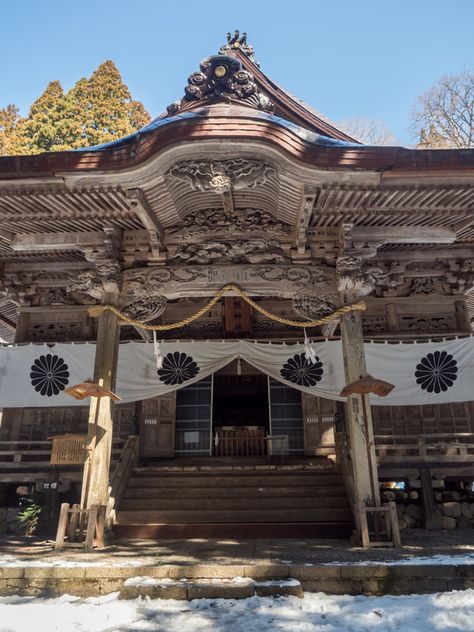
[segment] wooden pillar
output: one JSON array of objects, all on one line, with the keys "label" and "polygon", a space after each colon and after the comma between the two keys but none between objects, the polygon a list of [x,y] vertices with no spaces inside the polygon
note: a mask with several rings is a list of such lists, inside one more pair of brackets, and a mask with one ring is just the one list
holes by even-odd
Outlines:
[{"label": "wooden pillar", "polygon": [[471,324],[468,309],[465,300],[459,300],[454,302],[455,315],[456,321],[456,326],[458,331],[465,332],[471,332]]},{"label": "wooden pillar", "polygon": [[[109,397],[97,398],[92,397],[90,405],[89,414],[87,445],[94,448],[84,468],[81,499],[81,506],[87,508],[93,505],[106,505],[108,500],[108,491],[113,429],[113,403]],[[94,373],[94,381],[100,383],[107,389],[113,390],[117,364],[120,329],[117,316],[106,310],[98,318],[96,351]],[[103,302],[109,304],[114,302],[114,295],[107,297]]]},{"label": "wooden pillar", "polygon": [[[367,395],[350,395],[347,402],[346,431],[348,436],[353,480],[354,507],[363,502],[369,505],[380,505],[380,498],[373,432],[373,426],[370,403]],[[341,331],[346,383],[350,383],[359,379],[367,374],[362,328],[361,312],[355,311],[343,315],[341,319]]]},{"label": "wooden pillar", "polygon": [[434,497],[432,482],[431,470],[424,468],[420,468],[421,492],[421,497],[423,521],[424,528],[430,530],[436,530],[441,528],[441,516],[439,510],[437,509]]},{"label": "wooden pillar", "polygon": [[393,303],[387,303],[385,306],[385,313],[387,328],[388,332],[393,333],[398,333],[400,328],[399,323],[399,319],[398,308],[397,304]]}]

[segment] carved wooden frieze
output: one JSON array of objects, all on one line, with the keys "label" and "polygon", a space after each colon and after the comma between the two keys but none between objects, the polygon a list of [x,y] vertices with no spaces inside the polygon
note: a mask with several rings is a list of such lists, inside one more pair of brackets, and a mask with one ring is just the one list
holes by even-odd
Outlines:
[{"label": "carved wooden frieze", "polygon": [[334,294],[336,290],[336,277],[334,269],[324,265],[316,267],[310,266],[284,265],[222,265],[204,266],[171,266],[164,268],[142,268],[123,271],[123,294],[127,295],[145,289],[150,296],[157,294],[170,298],[212,296],[223,286],[229,283],[235,283],[250,294],[257,296],[270,296],[292,298],[295,294],[316,293]]},{"label": "carved wooden frieze", "polygon": [[182,161],[171,166],[165,174],[168,177],[184,181],[195,191],[209,191],[221,194],[232,190],[238,190],[258,187],[266,183],[269,177],[276,175],[276,169],[263,161],[245,158],[235,158],[221,161],[198,160]]},{"label": "carved wooden frieze", "polygon": [[284,254],[280,246],[279,242],[273,242],[260,239],[249,239],[251,240],[221,241],[208,241],[201,243],[191,243],[185,244],[177,248],[176,252],[170,252],[168,259],[176,262],[206,264],[217,263],[283,263],[290,259]]},{"label": "carved wooden frieze", "polygon": [[158,318],[165,310],[167,303],[166,297],[159,295],[151,295],[144,289],[142,296],[137,295],[121,296],[120,308],[125,314],[131,318],[144,322],[150,322]]},{"label": "carved wooden frieze", "polygon": [[339,279],[338,284],[338,290],[341,292],[349,292],[358,296],[366,296],[372,292],[379,281],[388,275],[384,273],[383,269],[375,264],[366,262],[360,257],[347,255],[339,257],[336,264],[336,268]]},{"label": "carved wooden frieze", "polygon": [[230,236],[245,234],[259,234],[263,233],[284,237],[291,234],[293,226],[277,220],[270,212],[253,208],[237,209],[211,208],[192,212],[184,217],[180,225],[167,230],[167,234],[171,240],[180,240],[209,235]]},{"label": "carved wooden frieze", "polygon": [[339,300],[336,294],[331,295],[317,294],[304,294],[294,296],[292,302],[293,309],[298,315],[311,320],[321,318],[336,311],[339,306]]}]

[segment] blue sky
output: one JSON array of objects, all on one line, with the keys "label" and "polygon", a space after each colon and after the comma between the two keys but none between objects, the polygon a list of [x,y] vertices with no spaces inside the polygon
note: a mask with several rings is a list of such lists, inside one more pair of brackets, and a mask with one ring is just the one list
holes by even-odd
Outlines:
[{"label": "blue sky", "polygon": [[254,47],[263,71],[280,84],[335,121],[355,117],[380,118],[391,128],[402,144],[410,144],[409,113],[417,97],[442,75],[474,68],[474,0],[340,0],[234,0],[230,2],[211,0],[169,2],[154,0],[3,0],[0,4],[0,107],[14,101],[24,113],[50,80],[59,79],[67,90],[82,76],[89,76],[102,60],[113,59],[135,98],[142,100],[153,117],[161,112],[167,104],[182,96],[187,76],[197,68],[202,58],[216,52],[225,39],[225,33],[236,28],[248,32],[248,40]]}]

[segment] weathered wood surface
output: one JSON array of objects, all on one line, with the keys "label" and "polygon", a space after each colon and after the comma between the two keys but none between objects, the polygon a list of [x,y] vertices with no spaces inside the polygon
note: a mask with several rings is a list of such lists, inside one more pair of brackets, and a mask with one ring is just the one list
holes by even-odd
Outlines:
[{"label": "weathered wood surface", "polygon": [[[81,501],[81,507],[89,507],[93,505],[108,506],[108,495],[113,427],[113,402],[107,397],[101,398],[91,398],[87,444],[93,447],[89,459],[85,462]],[[94,372],[94,381],[99,383],[107,389],[113,390],[118,356],[119,328],[117,317],[109,311],[105,311],[98,317],[96,354]]]},{"label": "weathered wood surface", "polygon": [[[379,504],[380,500],[374,444],[371,410],[367,395],[350,395],[348,399],[346,409],[346,430],[348,437],[355,497],[354,502],[356,506],[362,502],[370,505]],[[350,383],[359,379],[367,374],[364,350],[361,317],[359,312],[354,312],[343,315],[341,319],[341,330],[346,383]]]}]

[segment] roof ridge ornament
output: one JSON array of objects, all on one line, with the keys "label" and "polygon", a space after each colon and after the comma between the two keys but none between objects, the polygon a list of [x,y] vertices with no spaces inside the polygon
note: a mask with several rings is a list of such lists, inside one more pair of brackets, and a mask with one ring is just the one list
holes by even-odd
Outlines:
[{"label": "roof ridge ornament", "polygon": [[231,32],[226,33],[227,40],[227,44],[223,45],[219,50],[219,54],[226,55],[233,50],[239,50],[248,57],[258,67],[260,66],[259,62],[255,59],[253,46],[249,45],[247,42],[247,33],[244,31],[240,37],[240,32],[237,28],[232,36]]},{"label": "roof ridge ornament", "polygon": [[185,111],[192,109],[195,104],[204,105],[219,101],[234,102],[268,112],[273,112],[275,106],[266,95],[259,91],[253,75],[242,67],[242,63],[235,57],[230,55],[219,54],[208,57],[201,62],[199,71],[192,73],[188,79],[188,84],[185,88],[185,94],[182,99],[168,106],[167,110],[170,117]]}]

